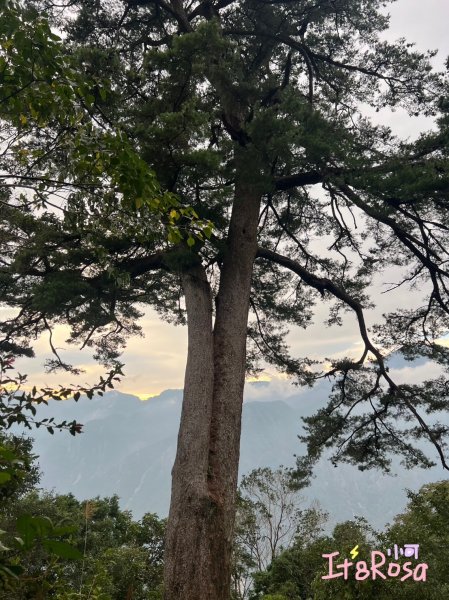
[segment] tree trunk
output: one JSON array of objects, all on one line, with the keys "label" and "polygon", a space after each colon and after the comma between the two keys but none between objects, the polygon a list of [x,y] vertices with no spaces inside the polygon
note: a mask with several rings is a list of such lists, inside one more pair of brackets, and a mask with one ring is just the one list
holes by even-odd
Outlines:
[{"label": "tree trunk", "polygon": [[210,287],[203,269],[199,266],[182,275],[188,318],[188,353],[184,385],[183,402],[176,457],[172,472],[172,482],[171,501],[166,538],[164,575],[165,579],[165,596],[167,600],[198,598],[212,598],[211,588],[207,589],[209,562],[209,551],[206,543],[208,516],[210,507],[207,483],[210,422],[211,418],[214,374],[213,363],[212,302]]},{"label": "tree trunk", "polygon": [[235,198],[228,235],[227,249],[223,260],[214,327],[212,332],[212,298],[204,270],[200,266],[184,275],[183,280],[188,320],[189,338],[183,405],[176,458],[172,473],[172,493],[165,553],[165,600],[230,600],[231,562],[240,443],[241,419],[245,373],[247,324],[252,271],[257,248],[257,228],[261,193],[250,184],[240,180],[236,185]]},{"label": "tree trunk", "polygon": [[235,514],[235,506],[240,448],[241,417],[246,366],[246,349],[247,325],[253,265],[257,250],[257,230],[260,201],[260,194],[244,184],[237,186],[234,208],[228,238],[228,253],[224,260],[217,302],[217,311],[214,332],[214,388],[209,457],[209,489],[216,503],[209,527],[211,554],[211,578],[215,585],[214,599],[226,600],[230,599],[231,561]]}]

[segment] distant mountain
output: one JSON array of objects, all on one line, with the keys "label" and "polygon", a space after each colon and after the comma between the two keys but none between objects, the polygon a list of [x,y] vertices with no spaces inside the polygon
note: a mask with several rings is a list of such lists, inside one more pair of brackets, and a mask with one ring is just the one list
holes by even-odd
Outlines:
[{"label": "distant mountain", "polygon": [[[174,460],[181,407],[182,390],[167,390],[157,396],[143,402],[131,395],[113,391],[91,400],[82,397],[77,404],[73,401],[55,402],[49,407],[42,407],[40,415],[48,414],[59,420],[76,420],[84,424],[84,433],[74,438],[65,432],[57,432],[52,436],[41,430],[33,432],[36,453],[43,471],[42,487],[62,493],[71,492],[80,499],[117,494],[121,497],[122,507],[131,509],[137,518],[145,512],[155,512],[162,516],[168,515],[171,469]],[[298,439],[301,429],[301,416],[311,414],[325,402],[329,393],[329,384],[322,382],[312,390],[278,390],[275,382],[260,382],[246,385],[246,399],[243,409],[240,473],[246,473],[258,467],[294,466],[294,455],[304,453],[304,446]],[[324,457],[317,466],[315,477],[310,488],[304,492],[305,504],[317,499],[324,509],[330,513],[330,525],[357,515],[365,517],[373,526],[380,528],[405,507],[406,499],[404,488],[417,489],[425,483],[445,478],[443,469],[405,471],[400,469],[397,477],[385,476],[375,472],[361,472],[355,467],[346,464],[335,468]]]}]

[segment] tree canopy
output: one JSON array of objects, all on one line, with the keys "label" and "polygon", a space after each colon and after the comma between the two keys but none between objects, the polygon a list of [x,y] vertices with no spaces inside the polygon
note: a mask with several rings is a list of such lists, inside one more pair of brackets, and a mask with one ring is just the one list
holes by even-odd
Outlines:
[{"label": "tree canopy", "polygon": [[[62,495],[34,490],[23,497],[14,505],[3,505],[0,514],[1,527],[5,530],[2,539],[9,546],[13,535],[17,535],[16,524],[27,523],[26,531],[30,536],[32,526],[37,524],[41,526],[31,544],[17,552],[10,547],[4,558],[10,560],[10,566],[21,566],[17,578],[0,579],[0,598],[7,600],[21,600],[25,598],[55,598],[67,600],[78,598],[94,598],[98,600],[121,600],[127,597],[139,600],[160,600],[163,559],[163,541],[165,521],[150,513],[135,521],[129,511],[120,510],[117,496],[79,501],[72,494]],[[61,535],[69,536],[70,544],[61,541]],[[42,528],[43,524],[47,525],[47,531]],[[23,526],[19,531],[24,532]]]},{"label": "tree canopy", "polygon": [[[2,325],[5,340],[32,338],[64,321],[72,327],[72,341],[97,348],[99,358],[116,358],[125,336],[138,332],[139,306],[151,305],[173,322],[184,322],[179,273],[182,266],[201,259],[214,287],[218,282],[237,168],[240,160],[263,194],[251,297],[251,320],[248,331],[248,370],[255,370],[261,357],[302,382],[314,379],[309,359],[290,356],[284,341],[286,324],[308,326],[317,301],[331,301],[330,322],[339,323],[341,310],[353,310],[365,348],[359,361],[336,361],[330,373],[345,373],[328,408],[311,422],[310,444],[318,448],[334,430],[345,457],[371,465],[388,464],[379,448],[401,450],[412,463],[425,460],[414,444],[408,444],[395,424],[397,417],[410,418],[411,437],[428,437],[440,450],[446,427],[426,424],[421,413],[446,408],[445,379],[414,386],[395,385],[383,364],[380,349],[400,350],[410,357],[422,354],[447,365],[446,349],[435,341],[447,330],[446,236],[448,224],[447,103],[444,79],[430,68],[429,57],[402,41],[390,45],[379,38],[389,20],[379,12],[382,2],[269,3],[265,2],[223,3],[214,8],[206,3],[178,11],[158,2],[71,2],[72,11],[63,21],[67,37],[61,45],[40,19],[35,36],[47,32],[51,45],[39,57],[32,81],[27,80],[27,62],[42,42],[24,43],[24,25],[7,20],[11,31],[4,32],[3,117],[9,116],[8,148],[3,157],[9,171],[2,184],[3,301],[21,310],[18,317]],[[375,330],[375,341],[368,336],[363,310],[369,306],[368,284],[373,274],[392,265],[405,268],[397,285],[419,285],[426,297],[420,307],[395,311]],[[361,112],[362,103],[376,108],[402,106],[412,114],[438,115],[438,127],[411,143],[396,139],[388,128],[371,123]],[[163,190],[181,202],[167,217],[178,228],[168,236],[154,207],[139,204],[155,195],[156,183],[144,184],[141,171],[152,167]],[[188,228],[190,210],[215,226],[199,239],[188,234],[188,250],[175,232]],[[63,60],[83,69],[74,83],[60,82],[59,68]],[[352,411],[362,398],[371,411]],[[116,204],[119,197],[134,197],[134,203]],[[50,208],[58,191],[60,210]],[[112,131],[122,131],[124,138],[111,139]],[[232,122],[230,112],[239,113],[239,123]],[[374,367],[366,365],[368,355],[376,361]],[[314,242],[325,238],[327,249]]]},{"label": "tree canopy", "polygon": [[[419,600],[431,600],[445,597],[449,583],[447,571],[444,567],[444,552],[440,550],[446,546],[449,529],[445,516],[448,490],[448,481],[442,481],[423,486],[418,492],[408,491],[409,502],[403,513],[396,516],[383,532],[375,532],[364,519],[360,519],[338,524],[330,536],[319,532],[316,538],[304,544],[299,536],[296,542],[272,562],[269,568],[255,575],[255,585],[249,597],[253,600],[298,600],[308,598],[316,600],[325,600],[337,597],[364,599],[415,598]],[[385,553],[396,546],[401,548],[406,544],[419,544],[418,558],[413,562],[429,564],[429,575],[426,583],[417,583],[412,580],[384,579],[378,578],[374,581],[355,581],[352,575],[347,579],[322,580],[322,576],[327,574],[326,563],[321,554],[338,551],[343,559],[357,543],[359,547],[358,560],[369,560],[370,551],[379,550]],[[401,556],[398,561],[401,565],[407,559]]]}]

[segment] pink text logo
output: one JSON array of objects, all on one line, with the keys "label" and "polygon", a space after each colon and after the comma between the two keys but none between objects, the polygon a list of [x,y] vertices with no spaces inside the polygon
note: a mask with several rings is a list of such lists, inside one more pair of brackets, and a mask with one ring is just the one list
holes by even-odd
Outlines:
[{"label": "pink text logo", "polygon": [[413,566],[410,561],[401,564],[394,562],[387,562],[387,558],[383,552],[379,551],[371,551],[370,562],[360,560],[355,563],[346,558],[341,563],[335,564],[338,560],[339,552],[335,552],[328,554],[323,554],[322,557],[328,560],[328,574],[322,577],[322,579],[333,579],[342,577],[347,580],[352,576],[355,580],[360,581],[366,580],[370,578],[374,580],[378,578],[383,579],[400,577],[401,582],[411,578],[415,581],[426,581],[428,566],[426,563],[420,563]]}]

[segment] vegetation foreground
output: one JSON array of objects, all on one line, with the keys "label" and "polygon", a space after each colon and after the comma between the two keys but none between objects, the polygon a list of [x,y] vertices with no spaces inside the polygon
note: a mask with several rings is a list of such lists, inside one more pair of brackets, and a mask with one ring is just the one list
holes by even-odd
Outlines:
[{"label": "vegetation foreground", "polygon": [[[409,506],[382,532],[375,532],[364,518],[338,524],[330,534],[326,526],[326,515],[317,507],[303,507],[299,493],[291,485],[291,473],[281,468],[277,470],[259,469],[244,477],[240,486],[233,552],[232,589],[230,600],[272,600],[391,599],[441,600],[449,594],[449,579],[445,549],[449,541],[449,480],[426,485],[417,493],[408,492]],[[38,489],[39,473],[30,438],[3,435],[0,441],[0,600],[48,599],[71,600],[159,600],[163,598],[163,568],[166,521],[149,512],[137,521],[129,511],[121,510],[117,496],[80,501],[71,494],[58,494]],[[401,581],[404,571],[395,577],[388,577],[387,566],[379,569],[384,576],[356,581],[354,567],[349,567],[347,577],[324,579],[329,573],[329,560],[323,556],[339,552],[338,563],[349,557],[354,547],[358,546],[358,555],[353,562],[364,561],[369,565],[371,553],[419,543],[419,559],[400,557],[396,564],[412,563],[412,569],[423,562],[427,565],[425,581],[418,582],[409,577]]]}]

